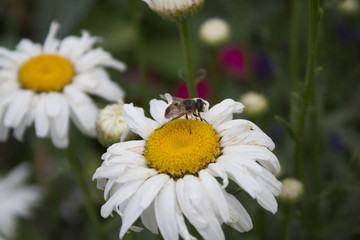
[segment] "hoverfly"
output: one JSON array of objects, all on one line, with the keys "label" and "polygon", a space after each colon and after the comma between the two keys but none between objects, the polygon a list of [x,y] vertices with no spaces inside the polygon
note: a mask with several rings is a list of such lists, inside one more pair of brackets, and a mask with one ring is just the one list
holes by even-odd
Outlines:
[{"label": "hoverfly", "polygon": [[170,103],[171,103],[166,109],[164,115],[167,120],[168,118],[168,121],[159,128],[159,129],[163,127],[167,124],[185,115],[185,117],[188,123],[190,133],[191,135],[191,130],[190,123],[188,120],[189,115],[190,116],[194,116],[195,118],[199,118],[201,121],[206,122],[201,116],[200,113],[203,112],[207,111],[208,108],[207,103],[200,99],[184,99],[176,97],[171,96],[171,95],[167,93],[159,96],[162,98]]}]

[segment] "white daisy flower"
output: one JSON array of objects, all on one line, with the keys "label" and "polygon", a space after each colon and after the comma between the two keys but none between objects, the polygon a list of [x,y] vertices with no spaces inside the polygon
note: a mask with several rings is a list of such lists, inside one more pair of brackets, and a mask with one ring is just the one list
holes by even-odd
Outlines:
[{"label": "white daisy flower", "polygon": [[26,164],[21,164],[8,173],[4,176],[0,178],[0,240],[2,235],[5,239],[10,239],[14,236],[17,218],[22,217],[29,217],[30,213],[30,208],[37,204],[40,199],[40,191],[39,187],[26,185],[24,183],[25,179],[29,176],[30,172],[30,167]]},{"label": "white daisy flower", "polygon": [[8,136],[9,129],[14,127],[14,135],[17,139],[21,140],[26,128],[34,122],[35,132],[38,137],[46,137],[50,136],[54,145],[60,148],[66,147],[68,143],[68,130],[69,118],[71,118],[77,127],[85,134],[89,136],[95,136],[95,126],[98,109],[87,93],[94,94],[111,101],[116,101],[124,96],[123,90],[110,79],[103,67],[111,67],[121,71],[125,70],[125,64],[115,59],[107,52],[100,48],[92,49],[93,44],[97,42],[99,38],[90,36],[87,31],[83,31],[81,37],[69,36],[60,41],[55,36],[59,27],[57,23],[53,22],[43,45],[37,44],[28,39],[22,39],[13,51],[0,47],[0,140],[5,141]]},{"label": "white daisy flower", "polygon": [[[104,196],[107,201],[101,208],[101,215],[105,218],[111,215],[112,211],[116,212],[123,218],[119,237],[122,238],[135,221],[140,217],[145,227],[154,233],[160,232],[164,239],[178,239],[179,235],[184,239],[195,239],[190,234],[186,226],[185,217],[194,226],[204,239],[225,239],[221,226],[224,222],[240,232],[249,231],[253,226],[250,216],[240,202],[232,195],[227,192],[226,188],[231,180],[258,202],[265,209],[273,213],[277,212],[277,203],[275,198],[281,191],[281,184],[274,176],[280,169],[279,163],[275,155],[270,151],[274,149],[274,142],[252,122],[241,119],[233,120],[233,113],[242,113],[244,106],[240,103],[230,99],[226,99],[205,112],[201,113],[202,121],[194,119],[178,119],[162,125],[167,122],[164,116],[165,109],[170,105],[164,101],[153,99],[150,103],[150,112],[154,120],[146,117],[142,108],[135,107],[131,104],[124,104],[125,118],[131,130],[144,139],[113,144],[102,157],[103,163],[96,171],[93,177],[98,183],[98,187],[104,189]],[[190,123],[191,133],[188,128]],[[222,179],[220,184],[217,179]]]},{"label": "white daisy flower", "polygon": [[168,20],[176,21],[188,18],[196,13],[202,6],[204,2],[204,0],[142,0],[145,2],[149,5],[150,8],[164,18]]}]

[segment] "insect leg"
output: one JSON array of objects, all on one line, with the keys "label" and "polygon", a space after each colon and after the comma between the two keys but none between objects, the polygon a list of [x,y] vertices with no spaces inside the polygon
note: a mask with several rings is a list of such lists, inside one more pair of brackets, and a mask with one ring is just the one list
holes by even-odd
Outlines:
[{"label": "insect leg", "polygon": [[188,119],[188,114],[185,115],[188,125],[189,129],[189,133],[191,134],[191,128],[190,123]]}]

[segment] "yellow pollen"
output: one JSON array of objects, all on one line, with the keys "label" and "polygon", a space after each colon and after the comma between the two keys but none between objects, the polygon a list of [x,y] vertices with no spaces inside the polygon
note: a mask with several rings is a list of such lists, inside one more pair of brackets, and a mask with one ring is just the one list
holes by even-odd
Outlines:
[{"label": "yellow pollen", "polygon": [[195,174],[202,169],[207,167],[211,163],[215,162],[216,158],[220,153],[220,145],[219,143],[220,137],[215,131],[212,126],[199,120],[189,120],[191,130],[191,134],[190,134],[188,122],[184,119],[178,119],[167,124],[161,128],[159,128],[150,135],[147,141],[144,154],[148,164],[159,172],[168,174],[175,178],[182,177],[186,174]]},{"label": "yellow pollen", "polygon": [[60,91],[62,90],[64,86],[70,83],[74,75],[73,65],[66,59],[58,55],[40,55],[30,59],[23,64],[20,69],[19,75],[19,79],[21,84],[24,88],[32,89],[39,92]]}]

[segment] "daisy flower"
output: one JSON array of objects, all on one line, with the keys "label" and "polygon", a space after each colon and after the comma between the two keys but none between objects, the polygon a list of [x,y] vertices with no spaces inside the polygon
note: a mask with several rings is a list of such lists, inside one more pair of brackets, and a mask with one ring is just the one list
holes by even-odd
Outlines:
[{"label": "daisy flower", "polygon": [[131,130],[144,139],[113,144],[102,157],[103,163],[96,171],[93,178],[97,179],[98,187],[104,189],[104,196],[107,201],[101,208],[101,214],[105,219],[114,211],[122,217],[122,224],[119,237],[122,238],[135,221],[140,217],[144,226],[154,233],[160,232],[164,239],[178,239],[179,235],[185,240],[194,238],[187,229],[185,218],[194,226],[204,239],[226,239],[221,227],[224,222],[240,232],[249,231],[253,226],[250,216],[240,202],[226,190],[230,180],[234,181],[239,187],[253,198],[265,209],[273,213],[277,212],[277,203],[275,198],[281,191],[281,184],[274,176],[280,169],[279,163],[275,155],[270,151],[274,149],[274,142],[252,122],[241,119],[233,119],[233,113],[242,113],[244,106],[240,103],[227,98],[207,111],[201,113],[202,121],[198,119],[179,119],[169,122],[165,120],[164,113],[169,104],[164,101],[153,99],[150,103],[150,112],[154,120],[144,116],[144,110],[129,104],[124,104],[125,118]]},{"label": "daisy flower", "polygon": [[26,185],[24,183],[25,179],[29,176],[30,170],[29,165],[21,164],[2,177],[0,177],[0,240],[2,236],[12,239],[16,225],[16,219],[20,217],[28,217],[30,214],[30,208],[37,204],[40,198],[40,190],[38,187]]},{"label": "daisy flower", "polygon": [[165,19],[175,21],[179,20],[186,19],[195,14],[202,6],[204,2],[204,0],[142,0],[147,3],[151,9],[157,13]]},{"label": "daisy flower", "polygon": [[94,94],[111,101],[123,98],[124,94],[121,88],[111,81],[104,67],[111,67],[121,71],[126,68],[125,64],[115,59],[107,52],[100,48],[91,48],[100,39],[89,35],[88,31],[83,31],[81,37],[69,36],[60,41],[55,36],[59,28],[59,23],[53,22],[43,45],[34,43],[28,39],[22,39],[13,51],[0,47],[0,140],[5,141],[8,136],[9,129],[13,128],[15,137],[21,141],[26,128],[34,123],[36,137],[46,137],[50,136],[53,143],[56,147],[62,148],[68,146],[68,126],[70,117],[83,134],[90,136],[95,136],[95,126],[98,109],[87,93]]}]

